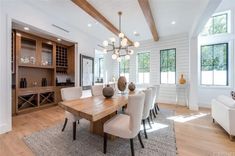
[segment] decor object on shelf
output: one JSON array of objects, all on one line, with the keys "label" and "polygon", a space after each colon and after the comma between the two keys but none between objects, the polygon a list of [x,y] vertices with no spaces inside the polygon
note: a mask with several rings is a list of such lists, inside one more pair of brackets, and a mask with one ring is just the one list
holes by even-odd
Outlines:
[{"label": "decor object on shelf", "polygon": [[231,95],[233,100],[235,100],[235,92],[233,91],[231,91]]},{"label": "decor object on shelf", "polygon": [[27,88],[27,82],[26,78],[21,78],[20,83],[20,88]]},{"label": "decor object on shelf", "polygon": [[136,48],[139,47],[140,43],[138,42],[134,42],[133,44],[130,40],[129,42],[128,40],[124,33],[121,32],[121,18],[122,12],[118,12],[119,18],[119,32],[120,32],[118,36],[119,38],[119,45],[115,45],[116,39],[113,37],[112,37],[109,39],[111,43],[110,44],[108,40],[103,41],[103,46],[99,45],[98,46],[102,47],[104,53],[110,52],[114,53],[112,55],[112,59],[117,60],[119,63],[121,60],[121,56],[125,56],[125,59],[130,59],[130,54],[131,56],[134,52],[134,50],[129,48],[134,47]]},{"label": "decor object on shelf", "polygon": [[128,85],[128,89],[131,91],[134,91],[136,87],[134,83],[132,82]]},{"label": "decor object on shelf", "polygon": [[181,76],[179,80],[179,84],[185,84],[186,83],[186,79],[182,76],[184,75],[182,73]]},{"label": "decor object on shelf", "polygon": [[118,80],[118,84],[116,85],[118,85],[118,89],[122,92],[125,91],[127,85],[127,81],[125,77],[124,76],[120,76]]},{"label": "decor object on shelf", "polygon": [[108,85],[104,88],[103,89],[103,96],[107,98],[111,98],[114,94],[114,89],[109,85]]},{"label": "decor object on shelf", "polygon": [[42,78],[41,85],[43,86],[47,86],[48,84],[47,83],[47,79],[46,78]]}]

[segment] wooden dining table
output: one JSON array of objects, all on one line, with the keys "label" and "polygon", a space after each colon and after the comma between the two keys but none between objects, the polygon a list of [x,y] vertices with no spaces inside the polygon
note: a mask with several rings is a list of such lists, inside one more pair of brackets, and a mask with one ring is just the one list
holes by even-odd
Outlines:
[{"label": "wooden dining table", "polygon": [[103,96],[95,96],[84,98],[68,101],[60,102],[59,105],[61,107],[65,110],[72,113],[73,114],[90,121],[90,131],[95,134],[102,135],[103,135],[103,124],[108,120],[117,114],[115,112],[124,106],[127,105],[128,101],[128,95],[135,94],[139,92],[140,91],[135,91],[122,95],[124,94],[117,94],[115,95],[111,98],[106,98]]}]

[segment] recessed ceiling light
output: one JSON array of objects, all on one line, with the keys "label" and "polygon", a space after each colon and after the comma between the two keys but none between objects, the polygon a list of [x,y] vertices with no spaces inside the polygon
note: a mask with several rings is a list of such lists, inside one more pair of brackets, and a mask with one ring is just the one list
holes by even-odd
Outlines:
[{"label": "recessed ceiling light", "polygon": [[24,30],[28,31],[30,29],[28,27],[24,27]]},{"label": "recessed ceiling light", "polygon": [[59,38],[57,38],[57,41],[61,41],[61,39]]},{"label": "recessed ceiling light", "polygon": [[176,24],[176,21],[172,21],[171,24],[174,25]]},{"label": "recessed ceiling light", "polygon": [[92,27],[92,24],[90,23],[86,26],[91,27]]}]

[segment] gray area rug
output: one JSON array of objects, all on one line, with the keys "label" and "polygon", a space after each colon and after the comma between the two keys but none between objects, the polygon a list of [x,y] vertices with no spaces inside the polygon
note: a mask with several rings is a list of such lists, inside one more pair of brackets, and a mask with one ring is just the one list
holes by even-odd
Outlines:
[{"label": "gray area rug", "polygon": [[[79,125],[77,127],[77,140],[75,141],[72,140],[72,123],[67,122],[67,126],[64,132],[61,132],[62,127],[63,123],[47,129],[37,132],[36,132],[29,136],[23,138],[24,142],[28,145],[35,155],[40,156],[104,156],[103,151],[103,137],[96,135],[91,134],[89,131],[89,122],[85,120],[81,120]],[[149,128],[147,124],[148,139],[145,139],[142,132],[142,138],[145,148],[141,148],[140,144],[137,137],[134,140],[135,156],[175,156],[177,152],[176,141],[175,136],[174,125],[174,121],[167,119],[167,117],[173,116],[175,112],[168,110],[164,110],[162,109],[154,120],[154,124],[152,124],[152,129]],[[106,156],[126,156],[131,155],[130,146],[129,140],[118,138],[114,140],[108,140],[107,152]]]}]

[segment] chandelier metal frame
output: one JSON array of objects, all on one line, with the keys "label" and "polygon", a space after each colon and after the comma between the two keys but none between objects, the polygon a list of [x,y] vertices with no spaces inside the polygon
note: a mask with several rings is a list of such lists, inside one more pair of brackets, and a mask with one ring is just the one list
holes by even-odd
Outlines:
[{"label": "chandelier metal frame", "polygon": [[[130,43],[126,37],[124,33],[122,33],[121,28],[121,20],[122,12],[120,11],[118,12],[119,20],[119,32],[120,32],[118,36],[119,38],[119,44],[115,46],[116,40],[114,37],[109,38],[110,42],[107,40],[103,41],[103,46],[99,45],[99,46],[103,48],[103,52],[105,53],[112,52],[112,59],[117,60],[119,63],[121,60],[121,56],[125,56],[125,59],[130,59],[130,54],[131,56],[134,52],[133,47],[134,48],[136,48],[140,46],[139,42]],[[133,48],[131,48],[132,46]],[[123,52],[124,50],[124,54]]]}]

